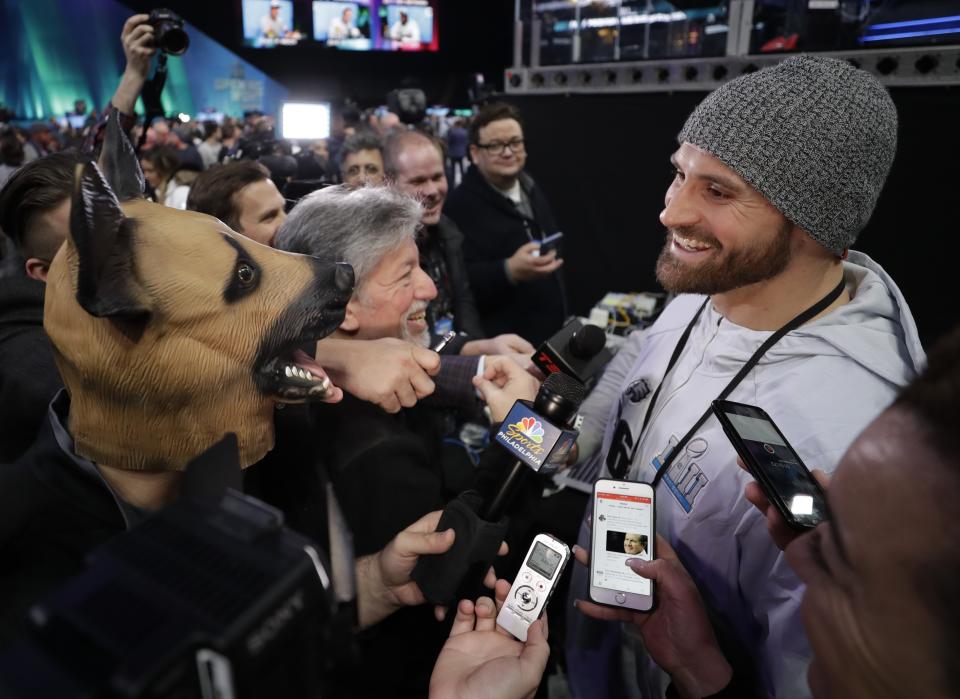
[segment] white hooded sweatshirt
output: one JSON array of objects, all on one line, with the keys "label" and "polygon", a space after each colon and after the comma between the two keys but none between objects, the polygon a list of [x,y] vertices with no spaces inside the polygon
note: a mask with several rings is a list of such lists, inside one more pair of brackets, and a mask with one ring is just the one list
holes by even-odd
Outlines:
[{"label": "white hooded sweatshirt", "polygon": [[[732,628],[734,635],[756,664],[770,696],[807,697],[806,668],[812,655],[798,616],[803,587],[767,534],[764,518],[743,497],[744,487],[752,478],[736,465],[736,454],[715,417],[711,416],[683,447],[656,490],[657,531],[671,543],[700,588],[709,606]],[[728,398],[766,410],[808,467],[832,472],[849,445],[922,368],[925,358],[908,306],[891,278],[866,255],[852,251],[843,266],[850,302],[793,331],[772,347]],[[750,330],[728,322],[708,303],[675,366],[665,380],[645,431],[638,436],[650,398],[661,380],[679,338],[705,298],[684,294],[672,302],[646,334],[614,402],[599,455],[603,478],[618,458],[629,462],[628,479],[651,482],[655,474],[654,459],[664,460],[674,444],[691,428],[771,332]],[[655,696],[665,687],[662,674],[651,689]]]}]

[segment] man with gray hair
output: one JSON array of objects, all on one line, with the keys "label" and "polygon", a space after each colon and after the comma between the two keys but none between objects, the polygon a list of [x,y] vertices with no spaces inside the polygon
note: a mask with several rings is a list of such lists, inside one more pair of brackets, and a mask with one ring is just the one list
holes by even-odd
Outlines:
[{"label": "man with gray hair", "polygon": [[420,207],[416,201],[390,188],[369,188],[351,189],[345,185],[315,191],[296,205],[278,234],[276,247],[282,250],[311,254],[322,259],[347,262],[353,266],[356,280],[354,295],[348,304],[345,319],[335,334],[345,338],[372,339],[391,337],[407,340],[424,347],[429,346],[430,336],[425,309],[437,292],[433,282],[420,267],[415,235],[420,221]]},{"label": "man with gray hair", "polygon": [[[354,293],[347,306],[345,318],[336,334],[343,338],[400,338],[424,345],[430,341],[425,312],[427,304],[436,294],[434,283],[419,265],[419,254],[414,237],[423,213],[417,201],[390,187],[362,187],[355,190],[343,185],[322,189],[307,196],[294,207],[275,240],[279,249],[314,255],[320,259],[344,261],[353,266],[356,280]],[[356,556],[379,550],[401,530],[427,513],[441,508],[459,489],[444,466],[442,412],[421,404],[392,415],[347,393],[338,405],[311,406],[311,417],[320,440],[320,453],[353,538]],[[445,639],[444,627],[434,621],[431,610],[423,607],[400,612],[361,644],[363,664],[355,676],[354,696],[427,696],[431,669]],[[518,397],[533,398],[534,390]]]},{"label": "man with gray hair", "polygon": [[[666,241],[657,263],[657,277],[666,290],[679,294],[642,338],[630,342],[621,366],[613,364],[584,411],[588,431],[590,414],[606,416],[606,429],[596,458],[602,476],[650,482],[658,494],[656,529],[675,550],[703,593],[727,657],[733,659],[734,686],[725,696],[809,696],[805,670],[812,654],[799,619],[802,585],[766,534],[764,518],[740,496],[751,477],[736,465],[736,454],[710,410],[711,401],[720,397],[761,407],[773,418],[807,466],[831,473],[854,438],[922,368],[924,357],[909,308],[894,282],[875,261],[849,249],[869,219],[895,156],[898,114],[888,93],[874,77],[841,60],[799,55],[770,68],[731,81],[706,97],[687,120],[671,160],[676,171],[659,218],[666,229]],[[616,692],[606,662],[576,640],[597,635],[577,626],[586,620],[572,616],[567,653],[575,696],[599,697]],[[637,665],[644,696],[663,696],[667,679],[645,660]],[[581,568],[570,585],[574,594],[585,598],[588,582]],[[588,529],[581,527],[580,547],[589,547]]]}]

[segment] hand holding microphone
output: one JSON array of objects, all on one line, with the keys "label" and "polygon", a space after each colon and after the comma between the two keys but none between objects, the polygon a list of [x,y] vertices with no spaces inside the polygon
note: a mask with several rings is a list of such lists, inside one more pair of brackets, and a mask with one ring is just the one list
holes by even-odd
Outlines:
[{"label": "hand holding microphone", "polygon": [[[494,495],[486,500],[476,491],[467,491],[447,505],[437,527],[438,532],[451,527],[455,532],[454,546],[443,555],[420,558],[412,575],[426,598],[434,604],[448,605],[463,597],[472,598],[483,576],[489,568],[507,531],[509,520],[503,516],[515,495],[533,473],[549,471],[565,462],[578,433],[571,428],[584,395],[584,386],[566,374],[558,373],[547,377],[533,402],[517,400],[506,414],[493,440],[516,459],[508,475]],[[502,388],[488,380],[490,390]]]},{"label": "hand holding microphone", "polygon": [[489,356],[485,359],[483,376],[474,376],[473,383],[490,409],[492,422],[498,423],[502,421],[517,400],[534,401],[541,384],[525,369],[510,358],[501,356]]}]

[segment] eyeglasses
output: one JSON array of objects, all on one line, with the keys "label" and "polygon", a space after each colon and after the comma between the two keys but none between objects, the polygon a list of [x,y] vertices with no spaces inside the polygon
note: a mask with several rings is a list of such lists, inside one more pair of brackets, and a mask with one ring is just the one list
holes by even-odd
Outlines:
[{"label": "eyeglasses", "polygon": [[478,143],[476,146],[490,153],[494,153],[501,154],[505,153],[508,147],[514,153],[519,152],[524,150],[524,139],[520,138],[515,138],[505,142],[495,141],[485,144]]}]

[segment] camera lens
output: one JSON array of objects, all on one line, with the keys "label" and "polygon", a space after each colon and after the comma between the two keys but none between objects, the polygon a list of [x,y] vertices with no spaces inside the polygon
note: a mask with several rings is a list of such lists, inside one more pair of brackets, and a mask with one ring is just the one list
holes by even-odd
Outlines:
[{"label": "camera lens", "polygon": [[183,29],[173,26],[165,26],[161,25],[160,31],[158,34],[158,45],[161,50],[171,55],[181,55],[186,52],[189,46],[189,38],[187,34]]}]

